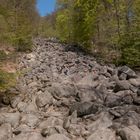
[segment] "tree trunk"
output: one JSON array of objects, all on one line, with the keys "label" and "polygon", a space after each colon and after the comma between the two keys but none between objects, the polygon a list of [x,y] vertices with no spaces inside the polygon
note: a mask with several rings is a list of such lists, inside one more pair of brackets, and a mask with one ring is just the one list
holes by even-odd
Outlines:
[{"label": "tree trunk", "polygon": [[117,30],[119,38],[120,38],[121,34],[120,36],[120,22],[119,9],[119,0],[114,0],[115,13],[117,22]]}]

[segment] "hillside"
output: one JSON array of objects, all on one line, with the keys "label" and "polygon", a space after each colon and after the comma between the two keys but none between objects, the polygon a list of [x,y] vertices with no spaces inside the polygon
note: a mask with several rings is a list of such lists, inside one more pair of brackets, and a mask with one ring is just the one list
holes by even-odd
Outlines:
[{"label": "hillside", "polygon": [[103,65],[99,64],[94,57],[89,55],[73,46],[62,44],[54,40],[52,40],[37,38],[39,39],[34,40],[34,50],[30,53],[23,55],[19,62],[19,69],[22,73],[15,88],[10,89],[8,93],[13,93],[17,96],[7,97],[9,96],[3,96],[0,111],[0,140],[74,140],[139,140],[140,138],[139,122],[140,118],[139,110],[140,100],[140,77],[133,70],[126,66],[119,67]]},{"label": "hillside", "polygon": [[[0,140],[140,140],[140,23],[140,0],[53,0],[49,1],[35,0],[0,0]],[[53,7],[53,12],[45,15],[40,13],[51,10],[51,3]]]}]

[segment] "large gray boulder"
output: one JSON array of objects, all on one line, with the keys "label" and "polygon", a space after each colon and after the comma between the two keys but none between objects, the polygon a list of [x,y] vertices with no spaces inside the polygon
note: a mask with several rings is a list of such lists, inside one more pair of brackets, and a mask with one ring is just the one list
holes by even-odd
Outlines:
[{"label": "large gray boulder", "polygon": [[129,79],[132,78],[136,78],[137,76],[135,72],[127,66],[123,66],[119,68],[118,71],[119,76],[122,72],[123,73],[127,74],[127,78]]},{"label": "large gray boulder", "polygon": [[126,80],[122,80],[124,81],[117,81],[115,87],[114,88],[114,92],[116,92],[124,90],[129,90],[130,88],[130,83]]},{"label": "large gray boulder", "polygon": [[46,105],[50,105],[52,102],[53,98],[50,92],[46,91],[44,92],[39,92],[39,93],[36,99],[36,105],[39,107],[44,107]]},{"label": "large gray boulder", "polygon": [[101,112],[101,113],[96,115],[96,117],[94,114],[94,118],[96,118],[95,121],[94,121],[87,126],[88,131],[90,131],[92,133],[96,131],[96,130],[105,129],[106,129],[112,125],[112,120],[113,118],[108,114],[110,113],[105,112]]},{"label": "large gray boulder", "polygon": [[32,114],[26,114],[22,115],[21,123],[22,122],[24,124],[28,125],[28,126],[33,128],[37,126],[39,122],[39,116]]},{"label": "large gray boulder", "polygon": [[102,103],[103,97],[103,95],[101,91],[96,89],[96,88],[93,87],[88,85],[77,85],[77,89],[78,93],[77,96],[81,103],[82,102],[96,102],[94,101]]},{"label": "large gray boulder", "polygon": [[51,92],[53,96],[62,97],[68,97],[76,95],[76,90],[74,86],[70,83],[66,83],[62,84],[58,83],[53,83],[51,87],[49,88],[50,94]]},{"label": "large gray boulder", "polygon": [[85,76],[79,81],[76,83],[76,84],[80,86],[80,85],[83,86],[81,85],[86,86],[95,87],[99,84],[98,79],[99,76],[93,73],[91,73]]},{"label": "large gray boulder", "polygon": [[108,94],[105,101],[105,105],[112,108],[113,107],[122,105],[127,104],[132,104],[133,102],[133,100],[136,95],[136,94],[133,93],[129,90],[123,90],[125,91],[120,91],[116,93],[112,93]]},{"label": "large gray boulder", "polygon": [[137,126],[133,125],[131,126],[130,126],[123,128],[119,131],[119,134],[123,140],[140,140],[140,130]]},{"label": "large gray boulder", "polygon": [[13,127],[17,127],[19,125],[20,119],[21,118],[20,113],[16,112],[18,113],[0,113],[0,125],[6,123],[12,124],[10,125]]},{"label": "large gray boulder", "polygon": [[74,103],[71,107],[69,113],[71,114],[75,111],[77,111],[77,115],[78,117],[82,117],[86,115],[95,114],[98,110],[98,105],[96,104],[91,103],[93,102],[76,102],[78,103]]}]

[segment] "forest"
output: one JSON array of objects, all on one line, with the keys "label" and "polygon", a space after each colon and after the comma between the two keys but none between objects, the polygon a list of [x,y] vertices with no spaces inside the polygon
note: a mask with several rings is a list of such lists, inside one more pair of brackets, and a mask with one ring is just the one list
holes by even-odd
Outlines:
[{"label": "forest", "polygon": [[[36,0],[0,0],[0,64],[8,58],[15,58],[15,55],[20,52],[30,52],[33,46],[32,43],[32,39],[36,37],[40,37],[45,38],[52,37],[57,39],[64,43],[71,44],[82,48],[88,53],[90,53],[102,61],[106,63],[113,63],[116,65],[127,65],[133,68],[136,68],[140,66],[140,0],[57,0],[55,11],[52,14],[41,17],[38,12],[36,6]],[[10,51],[10,53],[6,54],[7,47]],[[3,71],[1,71],[0,77],[3,77]]]}]

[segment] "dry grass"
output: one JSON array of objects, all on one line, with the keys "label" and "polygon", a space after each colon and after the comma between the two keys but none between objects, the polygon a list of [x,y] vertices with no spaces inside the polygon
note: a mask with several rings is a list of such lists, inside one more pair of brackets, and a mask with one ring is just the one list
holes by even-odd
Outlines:
[{"label": "dry grass", "polygon": [[0,68],[1,71],[4,71],[8,73],[16,73],[17,69],[16,71],[17,67],[17,64],[13,62],[7,61],[4,62],[6,63],[1,63]]},{"label": "dry grass", "polygon": [[0,62],[0,92],[4,91],[13,86],[16,84],[17,71],[16,68],[17,70],[17,65],[15,59],[16,61],[16,55],[17,57],[15,50],[12,46],[4,45],[0,44],[0,53],[1,51],[0,56],[1,54],[0,59],[1,57]]}]

